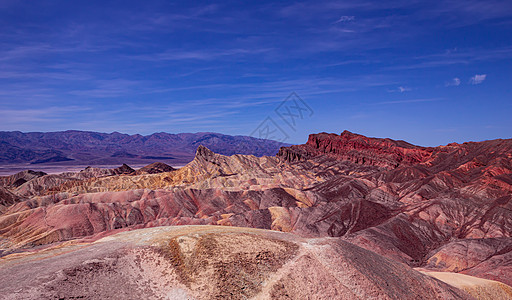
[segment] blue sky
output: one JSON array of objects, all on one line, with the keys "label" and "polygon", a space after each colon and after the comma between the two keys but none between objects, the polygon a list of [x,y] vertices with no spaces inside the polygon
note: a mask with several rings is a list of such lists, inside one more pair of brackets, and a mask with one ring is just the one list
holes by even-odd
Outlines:
[{"label": "blue sky", "polygon": [[[189,132],[210,131],[236,135],[249,135],[269,118],[288,137],[287,142],[304,143],[309,133],[351,131],[371,136],[403,139],[416,144],[432,146],[449,143],[512,137],[512,1],[363,1],[246,2],[126,1],[23,1],[0,0],[0,130],[40,131],[79,130],[149,134],[155,132]],[[302,115],[295,113],[295,125],[287,124],[275,111],[291,92],[296,93],[311,110]]]}]

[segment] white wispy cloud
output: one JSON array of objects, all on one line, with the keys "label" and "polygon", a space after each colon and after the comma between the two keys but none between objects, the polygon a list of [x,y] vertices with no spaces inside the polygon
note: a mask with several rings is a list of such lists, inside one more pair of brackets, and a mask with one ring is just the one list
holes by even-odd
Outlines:
[{"label": "white wispy cloud", "polygon": [[133,58],[142,60],[155,61],[168,61],[191,60],[201,60],[205,61],[223,58],[230,57],[230,58],[237,57],[248,55],[255,55],[267,53],[275,49],[270,48],[258,49],[252,49],[236,48],[234,49],[208,50],[209,49],[195,50],[168,50],[164,52],[152,54],[146,54],[134,56],[128,56],[128,58]]},{"label": "white wispy cloud", "polygon": [[391,93],[395,92],[404,93],[412,90],[411,88],[403,86],[399,86],[395,89],[390,89],[387,91]]},{"label": "white wispy cloud", "polygon": [[445,83],[445,86],[459,86],[461,82],[460,78],[456,77],[455,76],[452,80]]},{"label": "white wispy cloud", "polygon": [[140,80],[114,79],[102,79],[98,80],[92,80],[93,88],[85,89],[78,89],[69,91],[68,94],[78,96],[82,96],[96,98],[106,98],[126,96],[150,91],[152,87],[151,83],[146,81]]},{"label": "white wispy cloud", "polygon": [[334,24],[348,22],[353,21],[355,20],[355,16],[349,16],[343,15],[345,16],[341,16],[338,20],[333,23]]},{"label": "white wispy cloud", "polygon": [[23,123],[39,123],[51,123],[58,119],[63,119],[67,118],[71,115],[85,112],[90,110],[90,108],[82,106],[60,106],[62,107],[52,106],[54,107],[30,108],[8,109],[0,109],[0,119],[2,119],[2,129],[11,125],[19,126]]},{"label": "white wispy cloud", "polygon": [[487,75],[485,74],[475,74],[474,76],[470,78],[469,83],[473,85],[481,84],[486,78]]},{"label": "white wispy cloud", "polygon": [[377,105],[396,104],[416,103],[425,102],[431,102],[443,100],[442,98],[427,98],[423,99],[417,99],[399,100],[386,101],[374,103],[371,104]]},{"label": "white wispy cloud", "polygon": [[508,46],[508,47],[489,49],[456,49],[444,51],[445,52],[414,57],[410,58],[415,62],[406,61],[401,64],[394,65],[384,69],[391,70],[400,70],[421,69],[443,67],[454,65],[467,65],[475,63],[505,60],[509,60],[512,56],[512,47]]}]

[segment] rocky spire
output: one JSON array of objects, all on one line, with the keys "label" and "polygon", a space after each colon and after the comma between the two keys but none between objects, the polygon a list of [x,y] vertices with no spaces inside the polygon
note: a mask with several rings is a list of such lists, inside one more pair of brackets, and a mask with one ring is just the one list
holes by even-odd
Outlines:
[{"label": "rocky spire", "polygon": [[207,160],[215,155],[215,153],[206,147],[202,145],[199,145],[196,152],[195,158],[201,158]]}]

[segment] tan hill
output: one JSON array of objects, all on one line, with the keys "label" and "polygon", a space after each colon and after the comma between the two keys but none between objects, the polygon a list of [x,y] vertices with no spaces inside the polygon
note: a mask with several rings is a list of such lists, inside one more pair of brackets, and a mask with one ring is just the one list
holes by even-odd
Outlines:
[{"label": "tan hill", "polygon": [[174,226],[143,229],[121,233],[101,239],[93,243],[85,242],[63,245],[32,253],[14,254],[4,257],[0,263],[0,293],[8,299],[79,299],[288,299],[473,299],[465,292],[398,263],[338,239],[327,238],[307,239],[290,234],[245,228],[210,226]]},{"label": "tan hill", "polygon": [[512,299],[512,288],[509,286],[499,282],[456,273],[444,272],[423,272],[426,274],[445,282],[466,292],[477,299],[486,299],[505,300]]}]

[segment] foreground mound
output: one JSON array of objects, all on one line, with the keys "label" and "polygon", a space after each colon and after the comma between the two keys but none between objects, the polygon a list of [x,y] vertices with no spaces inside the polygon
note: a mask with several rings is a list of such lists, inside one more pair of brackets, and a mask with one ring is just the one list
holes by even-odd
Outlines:
[{"label": "foreground mound", "polygon": [[5,256],[0,261],[0,293],[8,299],[171,299],[342,299],[472,299],[470,294],[416,271],[405,265],[385,258],[339,239],[329,238],[305,239],[292,234],[246,228],[211,226],[174,226],[143,229],[120,233],[91,243],[69,243],[43,250]]}]

